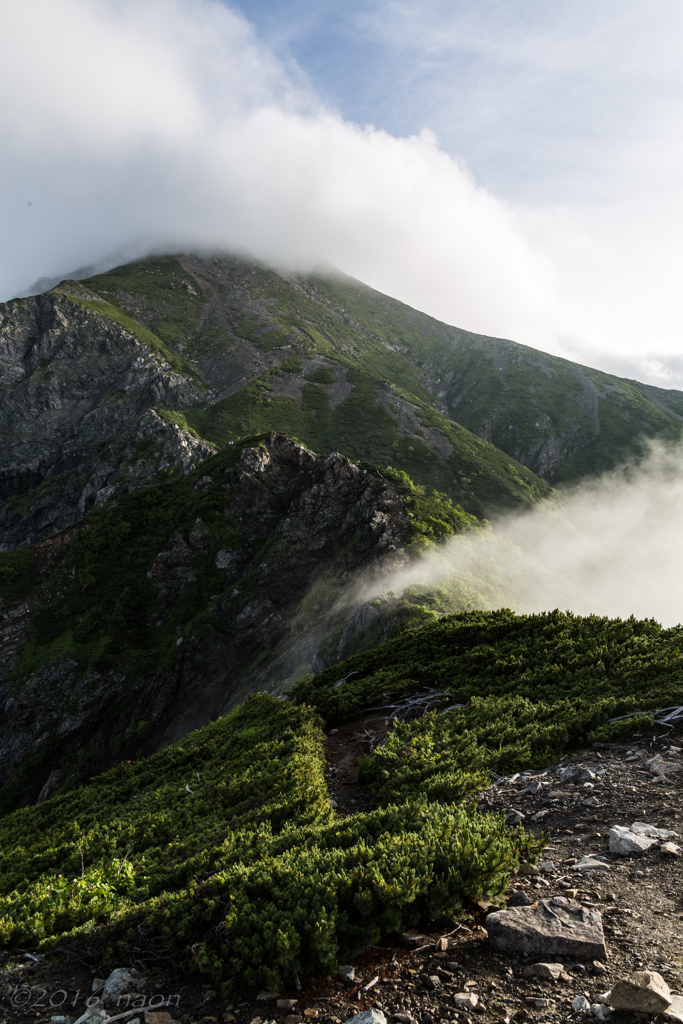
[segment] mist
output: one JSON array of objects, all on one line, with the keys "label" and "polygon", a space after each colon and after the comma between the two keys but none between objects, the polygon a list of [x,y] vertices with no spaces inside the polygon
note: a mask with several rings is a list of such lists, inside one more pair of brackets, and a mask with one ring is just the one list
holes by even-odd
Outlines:
[{"label": "mist", "polygon": [[520,614],[558,609],[579,614],[626,618],[653,618],[668,627],[679,624],[683,618],[683,548],[681,513],[683,506],[683,447],[652,445],[647,458],[594,479],[523,515],[505,517],[495,521],[491,530],[458,535],[435,553],[426,555],[395,575],[385,587],[418,600],[421,586],[440,587],[454,609],[509,607]]}]

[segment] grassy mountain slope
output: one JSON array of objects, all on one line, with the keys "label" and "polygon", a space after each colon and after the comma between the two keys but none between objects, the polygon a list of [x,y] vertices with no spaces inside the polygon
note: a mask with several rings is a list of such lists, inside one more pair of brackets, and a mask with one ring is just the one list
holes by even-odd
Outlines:
[{"label": "grassy mountain slope", "polygon": [[549,494],[548,486],[523,467],[443,414],[417,368],[390,341],[333,304],[315,279],[295,278],[234,257],[162,257],[135,263],[79,283],[65,282],[58,290],[103,311],[117,309],[120,322],[133,320],[157,339],[158,347],[190,363],[209,389],[206,400],[165,416],[219,446],[248,434],[275,429],[293,435],[323,454],[336,449],[353,459],[403,469],[418,483],[444,492],[477,516],[532,503]]},{"label": "grassy mountain slope", "polygon": [[[236,397],[196,420],[214,440],[272,426],[286,430],[300,429],[309,444],[332,428],[353,457],[387,461],[389,446],[415,480],[445,489],[460,500],[467,495],[467,480],[458,494],[445,485],[440,453],[419,424],[437,430],[457,448],[445,461],[455,477],[471,477],[474,466],[459,463],[458,450],[465,436],[452,429],[453,420],[555,484],[600,472],[641,451],[647,438],[678,439],[683,421],[683,393],[651,387],[570,362],[509,341],[477,335],[440,322],[343,275],[288,276],[238,260],[183,257],[131,265],[90,280],[87,285],[103,293],[202,368],[207,380],[226,346],[251,346],[255,361],[241,365],[255,385],[246,394],[240,386],[230,393]],[[393,392],[368,421],[373,436],[364,440],[355,430],[359,404],[337,406],[334,385],[341,383],[340,367],[347,368],[346,380],[358,389],[373,389],[379,379],[392,383]],[[277,362],[297,380],[278,385],[271,376]],[[396,411],[401,394],[410,398],[412,425]],[[283,390],[296,395],[298,411],[279,401]],[[366,417],[369,411],[368,398],[357,395]]]},{"label": "grassy mountain slope", "polygon": [[683,392],[653,387],[587,367],[507,340],[474,334],[442,323],[345,276],[312,277],[316,290],[385,340],[420,369],[420,382],[448,415],[555,484],[606,471],[640,453],[647,438],[679,439],[683,422]]},{"label": "grassy mountain slope", "polygon": [[[301,684],[285,703],[262,695],[151,758],[120,765],[89,783],[0,819],[0,936],[8,947],[34,948],[99,943],[110,963],[124,958],[132,948],[163,953],[229,988],[242,981],[277,986],[297,972],[333,970],[336,961],[377,941],[382,933],[457,917],[466,898],[501,898],[509,872],[521,857],[534,858],[542,844],[466,801],[486,785],[487,774],[549,763],[567,750],[652,728],[651,708],[683,703],[683,641],[680,629],[664,631],[654,623],[560,615],[517,616],[505,611],[455,616],[402,636]],[[361,767],[375,797],[375,810],[343,819],[332,811],[326,797],[324,757],[318,713],[326,725],[354,719],[361,710],[435,684],[442,686],[444,712],[401,724]],[[610,721],[635,711],[635,718]]]}]

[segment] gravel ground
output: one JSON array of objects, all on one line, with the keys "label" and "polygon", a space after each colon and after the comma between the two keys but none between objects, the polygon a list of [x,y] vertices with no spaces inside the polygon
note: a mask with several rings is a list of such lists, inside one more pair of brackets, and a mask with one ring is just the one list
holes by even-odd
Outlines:
[{"label": "gravel ground", "polygon": [[[609,956],[604,963],[576,963],[552,955],[545,960],[563,964],[564,976],[552,983],[529,976],[529,967],[541,959],[497,953],[489,947],[486,930],[487,904],[472,904],[456,933],[432,930],[422,938],[392,936],[353,961],[357,979],[304,979],[302,990],[281,991],[280,997],[298,1000],[291,1009],[278,1009],[274,998],[257,999],[258,993],[248,990],[226,1001],[208,986],[146,963],[145,1007],[137,1013],[141,1024],[160,1024],[174,1019],[184,1024],[307,1024],[338,1024],[374,1005],[399,1024],[438,1024],[442,1022],[525,1020],[548,1024],[591,1017],[571,1009],[572,999],[582,994],[591,1002],[620,978],[641,967],[660,971],[674,992],[683,992],[683,857],[665,854],[658,845],[638,857],[609,855],[609,827],[641,821],[683,833],[682,812],[683,756],[667,748],[683,748],[683,736],[654,739],[633,739],[632,746],[585,751],[545,770],[499,782],[481,795],[481,811],[515,809],[524,815],[524,825],[537,836],[549,831],[552,840],[541,860],[549,865],[538,875],[514,875],[507,895],[522,888],[532,900],[568,894],[601,912]],[[36,963],[25,957],[0,960],[0,1022],[49,1022],[52,1015],[67,1012],[72,1022],[83,1013],[96,971],[87,962],[57,954]],[[329,740],[330,792],[342,814],[367,808],[370,798],[357,781],[355,758],[368,748],[365,719],[332,733]],[[587,854],[604,856],[609,869],[586,876],[574,870],[574,863]],[[587,768],[595,777],[578,783],[560,782],[560,771],[568,766]],[[662,780],[652,774],[646,762],[657,752],[671,765]],[[471,991],[478,996],[477,1005],[468,1013],[457,1007],[456,995]],[[624,1023],[649,1018],[621,1012],[613,1018]],[[532,778],[542,783],[535,795],[523,792]],[[167,1017],[152,1019],[149,1005]]]}]

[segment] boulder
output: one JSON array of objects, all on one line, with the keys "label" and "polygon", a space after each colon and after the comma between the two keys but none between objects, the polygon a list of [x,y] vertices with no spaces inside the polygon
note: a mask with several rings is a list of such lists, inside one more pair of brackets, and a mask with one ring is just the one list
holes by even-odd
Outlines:
[{"label": "boulder", "polygon": [[558,896],[529,907],[518,907],[489,914],[485,922],[491,947],[507,952],[524,952],[532,956],[548,954],[590,960],[606,957],[606,949],[600,912],[585,907],[573,900]]},{"label": "boulder", "polygon": [[617,982],[612,988],[609,998],[609,1005],[614,1009],[645,1013],[654,1015],[662,1013],[671,1006],[672,1001],[669,987],[661,975],[657,972],[644,970],[635,972],[628,977]]},{"label": "boulder", "polygon": [[609,834],[609,852],[624,856],[635,853],[636,854],[643,853],[657,843],[656,838],[650,838],[644,835],[640,835],[623,826],[616,825],[611,828]]}]

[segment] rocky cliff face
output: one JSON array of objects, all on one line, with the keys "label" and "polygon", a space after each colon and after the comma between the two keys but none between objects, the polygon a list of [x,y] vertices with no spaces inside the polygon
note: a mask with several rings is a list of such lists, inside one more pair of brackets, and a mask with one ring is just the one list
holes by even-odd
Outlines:
[{"label": "rocky cliff face", "polygon": [[170,474],[188,472],[215,451],[214,447],[173,423],[165,422],[153,409],[181,409],[202,396],[198,386],[174,370],[165,357],[136,338],[133,333],[106,316],[55,293],[0,305],[0,550],[37,541],[81,518],[90,508]]},{"label": "rocky cliff face", "polygon": [[[224,449],[182,480],[110,503],[80,524],[35,546],[34,580],[27,600],[3,604],[0,637],[4,681],[0,685],[0,782],[7,804],[34,801],[50,779],[47,792],[61,781],[83,779],[116,759],[156,750],[233,707],[256,688],[276,692],[309,667],[324,637],[348,622],[353,584],[369,574],[379,581],[403,559],[410,525],[402,497],[390,482],[334,453],[323,459],[283,435],[273,435],[249,447]],[[185,520],[158,527],[165,508],[181,508]]]}]

